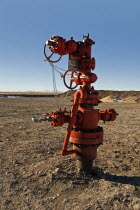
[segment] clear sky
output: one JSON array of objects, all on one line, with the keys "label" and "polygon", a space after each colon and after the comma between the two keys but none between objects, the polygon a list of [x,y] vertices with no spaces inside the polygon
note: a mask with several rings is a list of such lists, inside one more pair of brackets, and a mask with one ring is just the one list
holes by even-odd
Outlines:
[{"label": "clear sky", "polygon": [[[93,84],[95,89],[130,90],[140,90],[140,0],[1,0],[0,3],[0,91],[26,91],[30,90],[35,91],[40,91],[53,90],[51,71],[51,68],[48,63],[43,61],[44,57],[43,52],[43,48],[45,41],[49,39],[52,35],[57,35],[69,39],[72,35],[75,40],[82,40],[84,34],[90,33],[90,38],[95,41],[95,45],[93,46],[92,55],[96,60],[96,67],[94,71],[98,76],[98,80]],[[66,90],[60,77],[56,72],[56,77],[57,87],[59,91],[64,91]],[[56,65],[67,70],[67,56],[63,56],[63,59]]]}]

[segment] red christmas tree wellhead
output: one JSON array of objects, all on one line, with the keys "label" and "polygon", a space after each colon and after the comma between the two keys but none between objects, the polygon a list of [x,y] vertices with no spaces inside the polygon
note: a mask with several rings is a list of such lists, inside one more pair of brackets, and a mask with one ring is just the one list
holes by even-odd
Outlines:
[{"label": "red christmas tree wellhead", "polygon": [[[106,109],[103,111],[94,108],[101,102],[98,93],[91,84],[97,80],[97,76],[92,72],[95,68],[95,58],[91,56],[91,49],[95,42],[89,38],[89,34],[85,36],[83,41],[75,41],[72,36],[69,41],[63,38],[58,36],[53,36],[45,43],[44,48],[44,54],[47,60],[53,67],[53,63],[58,62],[62,56],[67,54],[69,55],[68,64],[68,70],[64,73],[63,78],[64,83],[67,88],[73,89],[80,85],[79,89],[75,92],[74,96],[74,100],[70,111],[63,110],[59,109],[60,110],[53,111],[49,114],[44,114],[45,118],[39,120],[49,121],[52,126],[63,126],[64,122],[68,124],[67,131],[64,140],[64,142],[61,153],[63,156],[71,154],[77,159],[77,166],[79,170],[83,170],[87,173],[92,173],[92,164],[93,160],[97,157],[97,151],[98,147],[102,144],[103,140],[103,128],[98,125],[100,120],[104,121],[103,122],[115,120],[118,114],[114,109]],[[52,60],[53,54],[61,55],[59,59],[55,61]],[[48,56],[46,52],[47,47],[52,53]],[[69,84],[67,84],[66,78],[69,74],[70,76]],[[72,149],[68,151],[68,145],[70,142],[72,145]]]}]

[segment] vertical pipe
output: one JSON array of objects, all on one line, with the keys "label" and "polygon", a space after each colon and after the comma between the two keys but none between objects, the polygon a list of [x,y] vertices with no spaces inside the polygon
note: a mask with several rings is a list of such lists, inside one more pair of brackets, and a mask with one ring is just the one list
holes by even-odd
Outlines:
[{"label": "vertical pipe", "polygon": [[80,91],[77,91],[74,102],[74,104],[71,110],[71,116],[67,131],[64,141],[64,143],[62,149],[62,153],[60,154],[65,155],[68,153],[67,148],[69,141],[70,136],[72,128],[73,128],[73,124],[75,123],[76,119],[77,112],[78,108],[78,103],[81,95]]}]

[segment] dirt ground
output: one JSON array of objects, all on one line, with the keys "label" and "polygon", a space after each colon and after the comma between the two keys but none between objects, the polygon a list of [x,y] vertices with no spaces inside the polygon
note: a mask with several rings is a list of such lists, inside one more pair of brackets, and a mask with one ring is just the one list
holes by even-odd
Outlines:
[{"label": "dirt ground", "polygon": [[70,109],[71,102],[67,103],[60,97],[56,102],[54,98],[0,98],[0,134],[1,156],[1,169],[0,173],[1,187],[1,210],[27,210],[31,209],[36,210],[59,210],[63,209],[72,210],[92,210],[96,209],[103,210],[119,210],[132,209],[136,210],[140,209],[140,193],[139,189],[140,183],[139,172],[139,153],[140,127],[140,104],[124,103],[103,103],[98,106],[99,109],[111,108],[115,108],[119,115],[117,119],[113,122],[104,123],[100,122],[100,126],[104,126],[104,144],[99,147],[98,152],[98,156],[94,164],[94,168],[97,173],[96,175],[87,175],[83,173],[79,173],[76,168],[76,160],[71,156],[62,156],[58,154],[62,146],[67,124],[62,127],[53,128],[47,122],[37,123],[32,123],[31,118],[45,112],[49,112],[56,109],[59,103]]}]

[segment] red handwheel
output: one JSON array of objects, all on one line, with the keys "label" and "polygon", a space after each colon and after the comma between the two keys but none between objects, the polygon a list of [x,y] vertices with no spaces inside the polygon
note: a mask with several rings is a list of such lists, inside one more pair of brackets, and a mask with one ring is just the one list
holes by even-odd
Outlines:
[{"label": "red handwheel", "polygon": [[[74,78],[74,74],[75,76],[77,72],[73,70],[68,70],[64,73],[63,77],[63,81],[65,85],[68,89],[74,89],[79,85],[77,84],[73,86],[74,81],[71,79]],[[66,76],[67,76],[70,71],[71,73],[70,84],[69,86],[66,82]]]},{"label": "red handwheel", "polygon": [[56,63],[57,62],[61,59],[62,55],[60,55],[60,57],[55,61],[51,60],[50,58],[53,56],[54,52],[51,53],[50,56],[47,56],[46,51],[46,47],[47,45],[45,43],[44,48],[44,55],[46,58],[45,62],[46,60],[52,63]]}]

